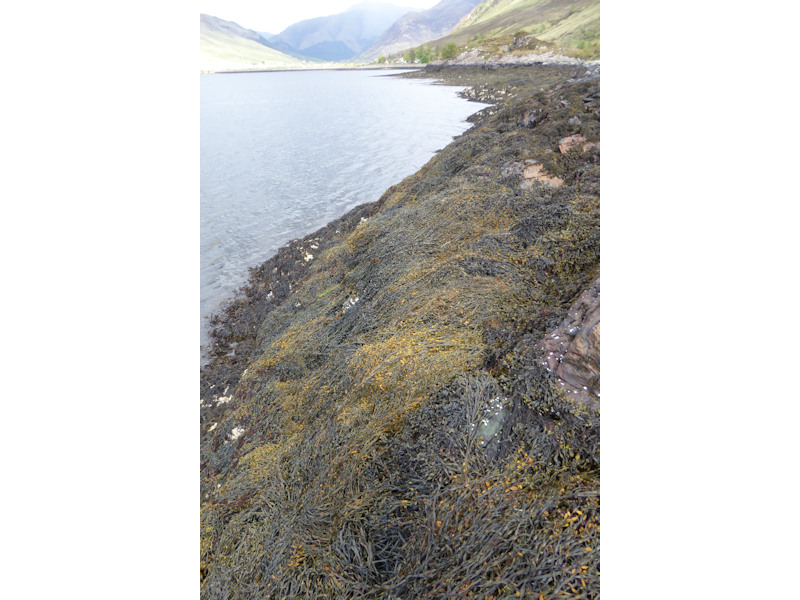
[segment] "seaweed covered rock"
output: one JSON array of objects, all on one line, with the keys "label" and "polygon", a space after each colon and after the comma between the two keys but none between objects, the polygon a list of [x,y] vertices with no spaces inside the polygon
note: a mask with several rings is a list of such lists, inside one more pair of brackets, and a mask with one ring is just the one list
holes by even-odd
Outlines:
[{"label": "seaweed covered rock", "polygon": [[[499,89],[513,89],[495,108],[475,115],[475,126],[450,144],[417,173],[391,188],[375,203],[359,207],[327,227],[291,244],[251,274],[249,283],[214,322],[212,361],[201,370],[201,594],[203,598],[599,598],[599,403],[580,401],[560,384],[590,373],[600,326],[588,327],[596,313],[590,293],[599,279],[599,82],[574,67],[541,66],[495,69],[489,78],[482,69],[437,70],[436,77],[476,79]],[[577,324],[565,353],[575,364],[558,372],[549,367],[543,342],[554,331]],[[580,134],[595,150],[559,150],[560,140],[575,133],[575,116],[580,116]],[[534,172],[559,179],[559,186],[534,176]]]},{"label": "seaweed covered rock", "polygon": [[558,382],[568,394],[572,394],[578,401],[591,404],[599,408],[600,394],[600,281],[598,277],[570,308],[566,317],[558,327],[546,335],[541,342],[537,345],[543,357],[542,364],[558,378]]}]

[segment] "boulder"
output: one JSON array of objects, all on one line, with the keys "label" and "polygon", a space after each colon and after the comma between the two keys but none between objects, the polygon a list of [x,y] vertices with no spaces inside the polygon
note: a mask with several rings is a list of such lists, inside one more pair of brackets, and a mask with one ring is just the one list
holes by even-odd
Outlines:
[{"label": "boulder", "polygon": [[580,135],[571,135],[573,136],[568,136],[559,140],[559,150],[562,154],[566,154],[568,152],[574,147],[588,141],[584,136]]},{"label": "boulder", "polygon": [[525,160],[526,165],[522,174],[524,180],[522,184],[523,189],[531,186],[535,182],[543,183],[552,187],[559,187],[564,183],[562,179],[551,175],[544,171],[543,165],[534,160]]}]

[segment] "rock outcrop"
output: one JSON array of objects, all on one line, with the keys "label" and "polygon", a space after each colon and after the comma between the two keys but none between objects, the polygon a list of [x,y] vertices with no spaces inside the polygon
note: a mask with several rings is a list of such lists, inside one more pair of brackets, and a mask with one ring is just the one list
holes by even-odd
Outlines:
[{"label": "rock outcrop", "polygon": [[575,400],[599,408],[600,402],[600,278],[598,277],[570,308],[568,314],[557,328],[547,334],[538,344],[543,354],[543,363],[550,372],[554,373],[563,389]]}]

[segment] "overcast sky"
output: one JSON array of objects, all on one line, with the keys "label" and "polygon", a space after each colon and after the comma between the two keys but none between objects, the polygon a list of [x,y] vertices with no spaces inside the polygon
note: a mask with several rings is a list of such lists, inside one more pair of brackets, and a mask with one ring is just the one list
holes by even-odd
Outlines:
[{"label": "overcast sky", "polygon": [[[360,0],[198,0],[199,12],[211,15],[226,20],[233,21],[243,27],[261,32],[279,33],[292,24],[302,20],[339,13],[360,2]],[[405,6],[418,10],[430,8],[441,0],[371,0],[373,1]]]}]

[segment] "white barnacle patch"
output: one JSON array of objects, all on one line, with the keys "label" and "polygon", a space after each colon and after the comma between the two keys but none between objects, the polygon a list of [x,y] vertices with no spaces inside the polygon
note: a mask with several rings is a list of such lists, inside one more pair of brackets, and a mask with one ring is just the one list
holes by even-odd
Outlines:
[{"label": "white barnacle patch", "polygon": [[310,253],[306,253],[304,256],[304,261],[306,262],[310,262],[315,257]]},{"label": "white barnacle patch", "polygon": [[273,291],[269,291],[269,292],[266,296],[267,299],[270,299],[274,297]]},{"label": "white barnacle patch", "polygon": [[209,433],[215,430],[218,425],[218,423],[216,422],[212,424],[208,430]]},{"label": "white barnacle patch", "polygon": [[358,303],[360,299],[358,296],[354,296],[345,301],[343,305],[343,313],[346,313],[349,309],[353,307]]},{"label": "white barnacle patch", "polygon": [[229,403],[232,399],[232,395],[230,396],[222,396],[215,399],[217,406]]},{"label": "white barnacle patch", "polygon": [[240,437],[244,432],[244,428],[238,427],[234,427],[236,428],[233,428],[228,436],[230,440],[230,441],[234,441]]},{"label": "white barnacle patch", "polygon": [[508,397],[502,397],[498,396],[491,399],[484,408],[482,417],[477,424],[470,424],[470,432],[476,431],[482,446],[486,446],[490,442],[497,436],[502,429],[507,413],[506,409],[508,401]]}]

